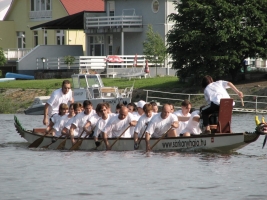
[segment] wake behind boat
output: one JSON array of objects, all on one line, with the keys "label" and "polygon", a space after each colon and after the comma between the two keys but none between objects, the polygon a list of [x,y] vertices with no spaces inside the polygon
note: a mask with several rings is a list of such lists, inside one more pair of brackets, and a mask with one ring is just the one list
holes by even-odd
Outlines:
[{"label": "wake behind boat", "polygon": [[[260,135],[266,135],[265,127],[259,125],[254,132],[236,133],[217,133],[210,135],[198,135],[187,137],[182,137],[164,138],[161,140],[154,146],[153,151],[204,151],[227,152],[232,152],[244,147],[249,144],[257,140]],[[50,144],[49,149],[56,149],[59,145],[65,138],[60,138],[55,142],[51,144],[53,138],[52,136],[44,136],[44,128],[40,129],[26,130],[20,123],[17,117],[14,115],[14,124],[18,133],[26,140],[31,144],[39,138],[43,137],[42,141],[38,147],[42,147]],[[133,138],[120,138],[113,146],[112,150],[117,151],[130,151],[134,150],[134,143]],[[96,148],[94,140],[91,138],[84,138],[79,150],[89,151],[94,150],[98,150],[102,151],[106,150],[104,142],[101,142],[99,147]],[[146,145],[144,139],[140,142],[139,150],[146,151]],[[65,149],[70,149],[72,146],[70,139],[66,139]],[[150,138],[150,144],[151,146],[157,142],[159,138]],[[109,138],[110,143],[113,143],[117,138]]]}]

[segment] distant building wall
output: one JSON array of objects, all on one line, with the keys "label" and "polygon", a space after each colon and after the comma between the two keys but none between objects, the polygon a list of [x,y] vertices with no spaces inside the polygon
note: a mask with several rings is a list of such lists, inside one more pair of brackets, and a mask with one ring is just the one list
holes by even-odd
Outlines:
[{"label": "distant building wall", "polygon": [[17,66],[17,72],[22,74],[33,75],[35,71],[41,70],[43,66],[39,66],[37,70],[37,66],[36,59],[44,57],[44,58],[49,57],[63,57],[68,55],[75,56],[83,56],[83,50],[82,45],[39,45],[28,54],[20,60],[18,61]]},{"label": "distant building wall", "polygon": [[[124,55],[139,54],[143,54],[143,43],[146,39],[146,34],[148,27],[148,25],[152,25],[153,31],[160,34],[163,40],[165,41],[166,30],[165,26],[168,26],[166,20],[166,0],[159,0],[159,10],[156,14],[152,10],[152,1],[146,1],[148,0],[142,1],[130,0],[126,1],[122,0],[115,0],[115,16],[119,16],[123,14],[126,15],[132,15],[134,7],[135,15],[142,16],[143,22],[143,32],[124,32]],[[114,48],[115,52],[119,48],[121,54],[121,33],[114,33]]]},{"label": "distant building wall", "polygon": [[12,38],[16,38],[15,25],[14,21],[0,21],[0,47],[4,49],[9,48],[13,48],[17,47],[17,44],[15,42],[16,40]]}]

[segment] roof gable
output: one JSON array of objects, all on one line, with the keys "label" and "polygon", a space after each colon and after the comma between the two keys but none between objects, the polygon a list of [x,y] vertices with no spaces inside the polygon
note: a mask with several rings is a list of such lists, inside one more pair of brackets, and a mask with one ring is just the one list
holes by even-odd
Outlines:
[{"label": "roof gable", "polygon": [[61,2],[64,7],[69,15],[70,15],[83,11],[105,11],[104,2],[104,0],[68,0],[61,0]]}]

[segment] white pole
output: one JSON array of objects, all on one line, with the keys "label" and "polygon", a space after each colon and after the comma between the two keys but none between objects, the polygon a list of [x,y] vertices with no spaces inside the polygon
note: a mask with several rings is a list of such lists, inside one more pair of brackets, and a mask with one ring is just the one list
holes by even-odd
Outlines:
[{"label": "white pole", "polygon": [[124,33],[122,30],[121,35],[121,55],[124,55]]}]

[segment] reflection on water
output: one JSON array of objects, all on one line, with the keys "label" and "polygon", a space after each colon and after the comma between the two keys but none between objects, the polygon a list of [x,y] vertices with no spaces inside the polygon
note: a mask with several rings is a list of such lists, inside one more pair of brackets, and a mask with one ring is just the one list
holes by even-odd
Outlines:
[{"label": "reflection on water", "polygon": [[[265,188],[266,182],[267,148],[262,150],[263,135],[257,141],[234,153],[225,154],[206,152],[145,152],[141,151],[121,152],[110,152],[62,151],[38,149],[27,149],[28,143],[17,134],[13,124],[13,115],[0,115],[1,128],[0,141],[0,155],[1,159],[0,170],[0,189],[1,199],[38,199],[42,200],[51,199],[105,199],[109,198],[117,199],[178,199],[267,199]],[[237,114],[233,116],[232,127],[234,132],[252,131],[255,129],[254,114]],[[25,129],[31,129],[35,127],[42,127],[42,116],[33,116],[17,115]]]}]

